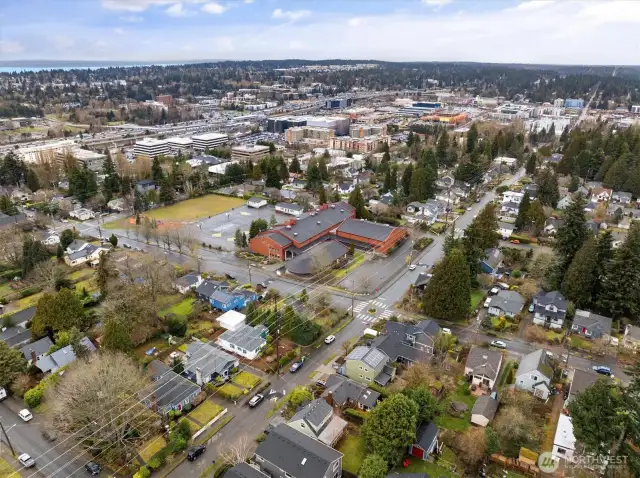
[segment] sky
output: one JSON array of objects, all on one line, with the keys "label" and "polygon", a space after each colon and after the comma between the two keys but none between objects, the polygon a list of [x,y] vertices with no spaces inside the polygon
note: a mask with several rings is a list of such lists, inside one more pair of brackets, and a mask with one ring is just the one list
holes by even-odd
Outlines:
[{"label": "sky", "polygon": [[392,61],[466,61],[514,63],[585,64],[640,64],[640,1],[596,0],[575,1],[569,0],[318,0],[1,0],[0,5],[0,60],[77,60],[147,62],[174,62],[200,60],[323,59],[370,59]]}]

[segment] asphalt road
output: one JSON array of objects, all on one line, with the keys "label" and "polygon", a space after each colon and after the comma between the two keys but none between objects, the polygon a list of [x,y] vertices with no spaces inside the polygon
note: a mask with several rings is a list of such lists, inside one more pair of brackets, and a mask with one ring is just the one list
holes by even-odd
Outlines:
[{"label": "asphalt road", "polygon": [[[66,449],[63,445],[59,445],[54,449],[58,442],[49,442],[45,440],[41,433],[40,417],[36,415],[30,422],[23,422],[17,413],[26,406],[20,401],[10,397],[0,402],[0,418],[7,432],[16,454],[27,453],[37,462],[34,468],[20,470],[22,477],[54,477],[58,478],[87,476],[83,466],[88,460],[83,457],[76,448],[65,454]],[[7,444],[3,436],[1,445],[6,452]]]}]

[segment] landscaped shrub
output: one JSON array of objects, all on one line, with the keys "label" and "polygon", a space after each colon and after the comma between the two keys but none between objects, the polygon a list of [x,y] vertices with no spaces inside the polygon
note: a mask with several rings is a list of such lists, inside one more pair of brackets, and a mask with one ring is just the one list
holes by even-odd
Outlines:
[{"label": "landscaped shrub", "polygon": [[344,414],[348,417],[355,419],[356,421],[363,422],[365,419],[367,415],[365,412],[358,410],[350,408],[348,408],[344,410]]},{"label": "landscaped shrub", "polygon": [[166,460],[166,456],[162,453],[158,453],[152,457],[147,463],[147,466],[153,470],[156,470],[163,466]]},{"label": "landscaped shrub", "polygon": [[169,317],[166,322],[169,333],[176,336],[182,337],[186,334],[188,327],[188,323],[186,318],[178,316],[172,315],[174,316]]},{"label": "landscaped shrub", "polygon": [[44,391],[45,393],[44,387],[41,387],[40,384],[24,393],[24,399],[25,402],[29,408],[34,408],[40,405],[44,396]]},{"label": "landscaped shrub", "polygon": [[133,478],[148,478],[152,475],[150,471],[147,467],[143,466],[133,475]]},{"label": "landscaped shrub", "polygon": [[255,438],[256,442],[260,443],[266,440],[267,435],[263,432],[262,432]]}]

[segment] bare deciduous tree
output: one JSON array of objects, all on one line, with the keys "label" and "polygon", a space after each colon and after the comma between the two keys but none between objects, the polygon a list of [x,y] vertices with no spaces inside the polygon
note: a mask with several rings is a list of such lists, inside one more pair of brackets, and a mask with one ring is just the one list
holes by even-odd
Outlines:
[{"label": "bare deciduous tree", "polygon": [[234,443],[227,446],[220,454],[220,460],[224,463],[233,466],[246,461],[247,457],[251,456],[252,449],[251,440],[245,435],[241,435]]},{"label": "bare deciduous tree", "polygon": [[[117,463],[123,463],[136,453],[135,449],[150,432],[159,428],[161,420],[139,400],[138,393],[141,387],[149,383],[149,378],[131,358],[121,354],[102,353],[92,355],[87,361],[77,361],[69,367],[57,387],[49,387],[47,401],[50,405],[48,416],[49,425],[86,449],[102,451],[104,459]],[[148,399],[149,389],[144,398]]]},{"label": "bare deciduous tree", "polygon": [[185,245],[185,238],[181,230],[179,228],[174,230],[173,230],[171,234],[171,240],[172,242],[175,246],[179,253],[182,253],[182,251]]},{"label": "bare deciduous tree", "polygon": [[150,221],[146,218],[142,227],[142,233],[145,240],[146,244],[149,244],[152,237],[153,233],[152,227]]},{"label": "bare deciduous tree", "polygon": [[65,271],[63,267],[56,263],[51,261],[44,261],[38,263],[34,268],[30,275],[33,277],[35,282],[42,285],[43,288],[52,292],[58,289],[63,282],[64,281]]},{"label": "bare deciduous tree", "polygon": [[163,232],[162,230],[161,237],[165,248],[171,251],[171,245],[173,244],[173,240],[171,231],[167,229],[166,228]]}]

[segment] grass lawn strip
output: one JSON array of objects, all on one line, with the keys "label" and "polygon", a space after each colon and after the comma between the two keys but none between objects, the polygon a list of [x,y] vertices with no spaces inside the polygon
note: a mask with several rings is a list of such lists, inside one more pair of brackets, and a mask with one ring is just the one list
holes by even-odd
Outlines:
[{"label": "grass lawn strip", "polygon": [[189,413],[188,416],[193,419],[200,423],[201,427],[206,424],[214,418],[223,411],[223,407],[217,404],[210,400],[206,400]]},{"label": "grass lawn strip", "polygon": [[[444,412],[436,418],[436,424],[440,427],[459,432],[467,430],[470,425],[471,411],[477,398],[470,394],[466,394],[465,389],[469,384],[465,382],[461,382],[455,392],[447,397],[444,403]],[[455,401],[458,401],[466,404],[468,408],[462,417],[455,417],[448,414],[450,404]]]},{"label": "grass lawn strip", "polygon": [[366,455],[366,451],[364,441],[360,435],[352,434],[350,433],[341,439],[336,449],[344,454],[343,461],[343,469],[350,473],[357,475],[358,472]]},{"label": "grass lawn strip", "polygon": [[243,371],[233,377],[232,382],[238,385],[242,386],[246,388],[251,389],[258,385],[262,380],[257,376],[245,371]]},{"label": "grass lawn strip", "polygon": [[145,462],[145,463],[149,461],[155,453],[167,445],[165,439],[161,436],[157,436],[145,442],[138,450],[140,456]]},{"label": "grass lawn strip", "polygon": [[349,266],[346,268],[336,271],[334,275],[336,279],[341,279],[343,278],[358,267],[364,262],[365,258],[364,253],[360,252],[355,252],[354,257]]},{"label": "grass lawn strip", "polygon": [[195,300],[194,298],[187,298],[170,307],[161,310],[159,315],[164,318],[167,314],[173,314],[177,316],[181,316],[185,317],[189,315],[192,310],[192,306]]},{"label": "grass lawn strip", "polygon": [[196,440],[195,444],[203,444],[205,443],[218,432],[228,423],[234,418],[233,415],[228,414],[223,417],[211,428],[205,432]]},{"label": "grass lawn strip", "polygon": [[7,461],[0,457],[0,477],[5,478],[20,478],[21,475],[10,465]]},{"label": "grass lawn strip", "polygon": [[473,290],[472,292],[471,290],[470,305],[470,312],[473,312],[478,306],[482,300],[484,296],[484,292],[481,290]]}]

